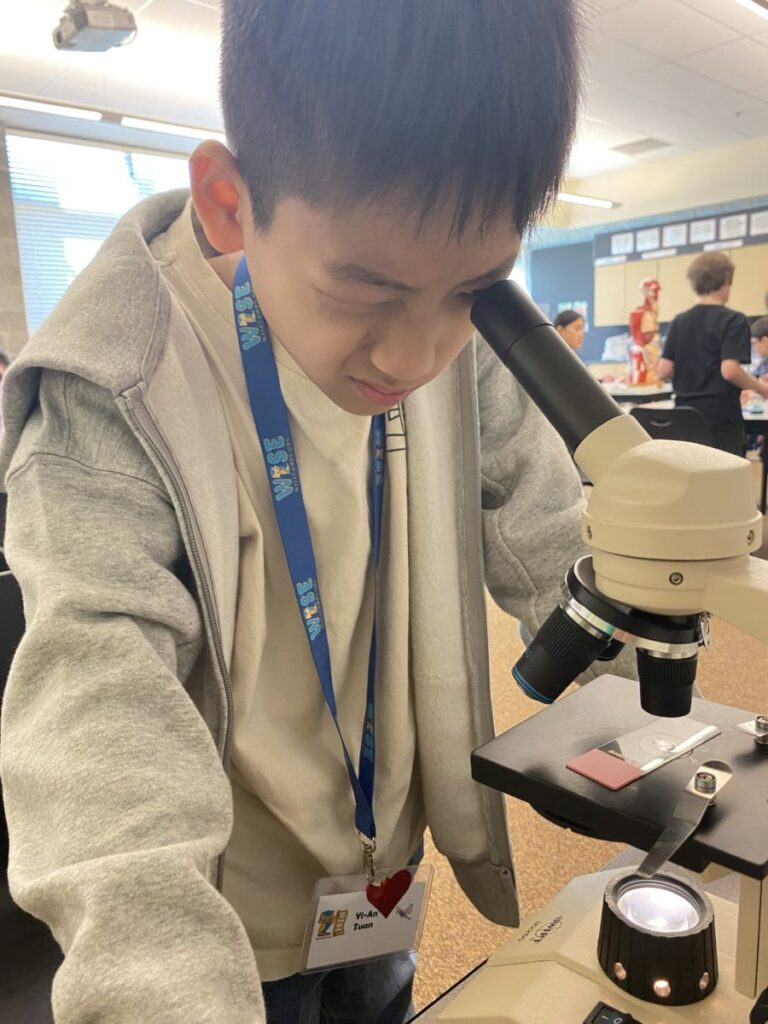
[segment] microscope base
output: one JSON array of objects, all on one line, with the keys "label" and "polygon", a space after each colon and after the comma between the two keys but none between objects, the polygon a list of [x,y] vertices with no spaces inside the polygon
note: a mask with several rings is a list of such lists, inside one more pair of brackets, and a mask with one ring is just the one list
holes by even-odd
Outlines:
[{"label": "microscope base", "polygon": [[734,969],[738,905],[711,895],[715,916],[720,981],[712,994],[701,1002],[686,1006],[665,1006],[637,1000],[612,983],[601,969],[596,955],[603,894],[608,883],[618,872],[605,871],[576,878],[544,909],[528,918],[491,957],[486,965],[438,1018],[444,1024],[582,1024],[591,1020],[591,1013],[600,1002],[620,1013],[603,1018],[623,1024],[623,1014],[630,1014],[637,1024],[718,1024],[747,1021],[753,1001],[734,990]]}]

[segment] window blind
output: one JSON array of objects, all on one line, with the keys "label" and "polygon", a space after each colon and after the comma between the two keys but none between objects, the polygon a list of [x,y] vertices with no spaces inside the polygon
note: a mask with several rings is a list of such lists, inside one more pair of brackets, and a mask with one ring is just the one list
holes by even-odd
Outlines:
[{"label": "window blind", "polygon": [[76,276],[91,260],[122,214],[142,199],[163,190],[189,185],[186,159],[123,151],[118,149],[9,134],[6,140],[27,320],[30,331],[36,330],[49,314]]}]

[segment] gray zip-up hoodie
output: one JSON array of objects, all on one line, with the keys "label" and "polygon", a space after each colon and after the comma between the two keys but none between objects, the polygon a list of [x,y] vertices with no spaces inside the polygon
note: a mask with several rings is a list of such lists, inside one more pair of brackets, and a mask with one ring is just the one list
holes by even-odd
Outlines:
[{"label": "gray zip-up hoodie", "polygon": [[[23,589],[28,630],[11,671],[3,708],[1,768],[11,841],[10,884],[17,903],[48,923],[67,956],[54,982],[53,1003],[57,1024],[247,1024],[264,1021],[257,969],[244,928],[217,888],[217,869],[233,823],[228,771],[233,714],[228,672],[234,633],[238,569],[237,501],[232,452],[216,387],[194,333],[164,284],[147,244],[181,212],[187,193],[175,191],[144,202],[123,218],[99,253],[10,369],[5,382],[0,474],[9,494],[6,556]],[[470,780],[469,751],[492,736],[483,583],[503,608],[535,630],[557,600],[564,571],[579,554],[581,495],[577,477],[561,441],[482,342],[472,343],[446,372],[407,400],[412,669],[425,811],[437,847],[449,858],[462,889],[487,918],[510,925],[517,923],[517,901],[502,798]]]}]

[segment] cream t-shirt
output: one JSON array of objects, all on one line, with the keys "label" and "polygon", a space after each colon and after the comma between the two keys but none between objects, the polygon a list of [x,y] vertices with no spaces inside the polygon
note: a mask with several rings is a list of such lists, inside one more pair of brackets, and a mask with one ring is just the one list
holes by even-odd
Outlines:
[{"label": "cream t-shirt", "polygon": [[[243,921],[254,949],[262,981],[278,979],[297,972],[314,882],[323,876],[359,873],[361,869],[361,846],[354,827],[354,800],[335,727],[326,705],[295,600],[250,407],[233,318],[231,293],[205,259],[195,236],[190,201],[181,216],[150,247],[168,285],[179,302],[209,361],[229,426],[238,484],[240,551],[237,612],[231,673],[235,704],[231,778],[234,798],[234,829],[225,859],[224,893]],[[364,715],[374,592],[370,523],[370,419],[345,412],[326,397],[273,337],[278,373],[289,415],[318,570],[340,723],[352,760],[357,768]],[[379,598],[374,814],[377,827],[377,864],[386,867],[405,864],[419,844],[425,824],[416,763],[416,732],[409,660],[409,610],[405,423],[400,409],[387,413],[387,451]]]}]

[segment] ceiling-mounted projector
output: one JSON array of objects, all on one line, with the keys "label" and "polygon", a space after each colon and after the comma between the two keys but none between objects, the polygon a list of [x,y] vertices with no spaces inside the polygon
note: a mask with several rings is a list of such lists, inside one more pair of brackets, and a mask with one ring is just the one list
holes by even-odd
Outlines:
[{"label": "ceiling-mounted projector", "polygon": [[58,26],[53,32],[54,45],[59,49],[92,52],[106,51],[111,48],[121,46],[132,41],[137,31],[136,22],[131,11],[113,4],[105,0],[72,0],[62,15]]}]

